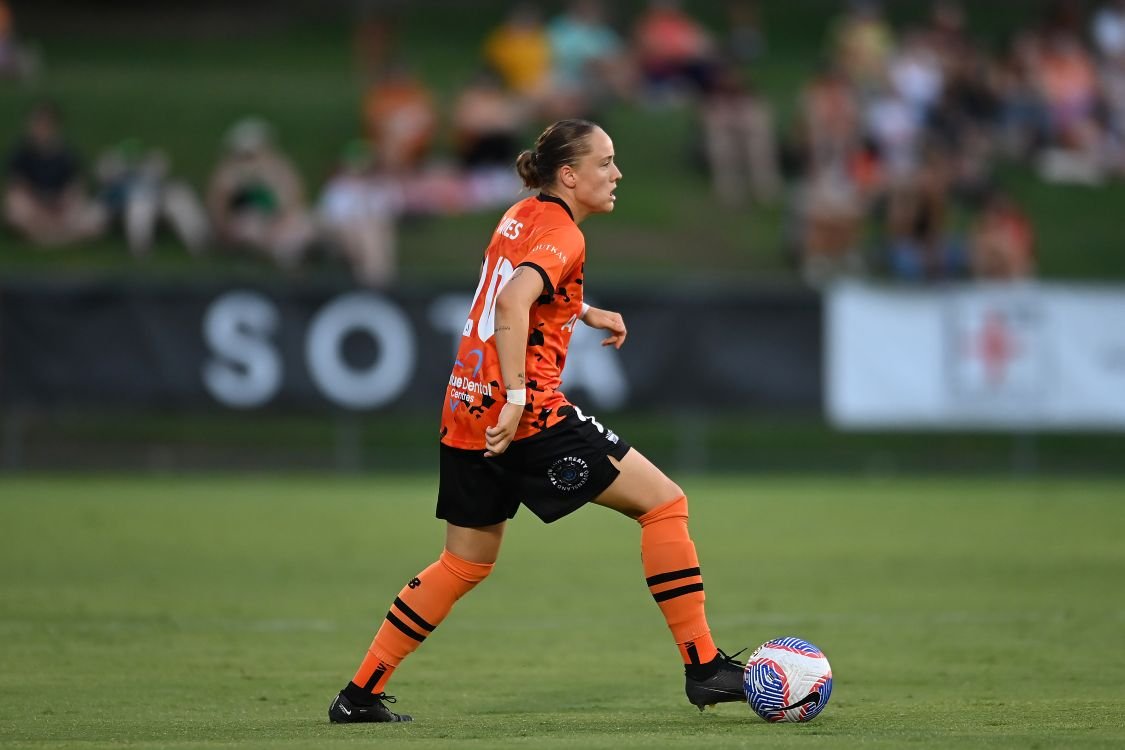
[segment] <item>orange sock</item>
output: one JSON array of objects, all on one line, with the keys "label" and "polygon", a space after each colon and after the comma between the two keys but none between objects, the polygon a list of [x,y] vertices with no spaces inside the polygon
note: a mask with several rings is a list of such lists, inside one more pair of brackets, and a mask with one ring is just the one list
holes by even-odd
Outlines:
[{"label": "orange sock", "polygon": [[665,617],[686,665],[708,663],[719,653],[711,637],[704,609],[705,597],[697,554],[687,528],[688,508],[686,497],[679,497],[652,510],[637,519],[642,528],[641,547],[643,568],[650,591]]},{"label": "orange sock", "polygon": [[421,572],[402,589],[388,612],[352,682],[367,692],[374,694],[381,693],[394,670],[408,654],[414,651],[448,614],[458,599],[469,591],[492,571],[493,564],[475,563],[457,557],[447,550],[443,550],[438,560]]}]

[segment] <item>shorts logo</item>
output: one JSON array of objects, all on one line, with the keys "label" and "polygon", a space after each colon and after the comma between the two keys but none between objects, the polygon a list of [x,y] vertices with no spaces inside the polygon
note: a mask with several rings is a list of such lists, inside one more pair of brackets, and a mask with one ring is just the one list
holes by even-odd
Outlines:
[{"label": "shorts logo", "polygon": [[548,469],[547,474],[550,481],[555,488],[565,491],[574,491],[585,485],[589,478],[590,472],[586,461],[577,457],[565,457],[559,459]]}]

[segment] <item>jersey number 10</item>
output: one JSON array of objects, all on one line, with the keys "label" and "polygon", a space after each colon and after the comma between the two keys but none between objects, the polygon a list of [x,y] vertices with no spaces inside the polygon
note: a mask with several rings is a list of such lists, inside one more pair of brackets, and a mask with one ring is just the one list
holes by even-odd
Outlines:
[{"label": "jersey number 10", "polygon": [[496,297],[514,273],[514,268],[507,258],[501,257],[490,275],[487,263],[482,268],[482,274],[470,308],[470,315],[465,324],[462,336],[470,336],[473,330],[474,322],[472,311],[476,309],[477,302],[487,279],[488,287],[480,318],[476,323],[478,339],[482,342],[489,340],[495,333],[495,317]]}]

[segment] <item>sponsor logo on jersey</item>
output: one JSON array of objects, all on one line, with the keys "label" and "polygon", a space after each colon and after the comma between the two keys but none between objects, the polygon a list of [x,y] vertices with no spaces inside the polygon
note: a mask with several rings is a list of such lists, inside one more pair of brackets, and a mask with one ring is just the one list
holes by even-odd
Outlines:
[{"label": "sponsor logo on jersey", "polygon": [[541,243],[536,245],[529,251],[529,255],[538,252],[546,252],[556,256],[560,259],[563,264],[568,263],[568,258],[566,254],[561,251],[554,245],[547,243]]}]

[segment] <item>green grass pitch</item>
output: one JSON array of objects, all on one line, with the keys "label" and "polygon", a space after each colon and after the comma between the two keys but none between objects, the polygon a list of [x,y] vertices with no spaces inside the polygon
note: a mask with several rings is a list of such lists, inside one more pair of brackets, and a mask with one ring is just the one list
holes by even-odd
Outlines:
[{"label": "green grass pitch", "polygon": [[730,651],[782,635],[800,635],[825,649],[836,676],[832,700],[822,715],[808,725],[767,725],[738,703],[700,713],[685,702],[676,650],[641,577],[636,525],[612,512],[592,507],[547,528],[523,510],[512,524],[495,574],[464,600],[390,683],[400,709],[416,715],[414,725],[334,726],[326,723],[327,702],[352,673],[398,588],[438,553],[443,527],[432,518],[433,477],[27,477],[0,477],[0,745],[6,748],[233,747],[582,748],[875,747],[1120,747],[1125,741],[1125,486],[1119,481],[681,477],[692,503],[692,526],[707,583],[709,618],[719,644]]}]

